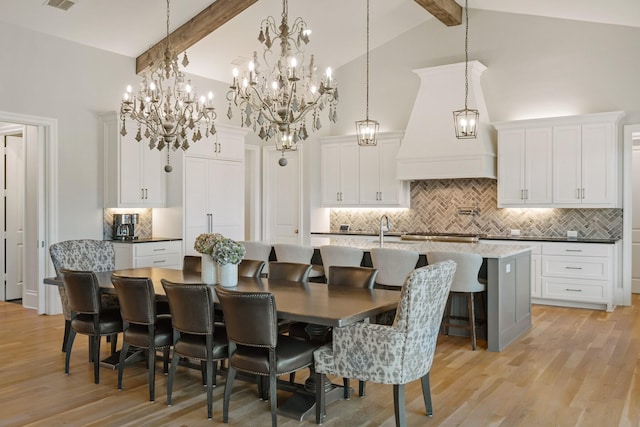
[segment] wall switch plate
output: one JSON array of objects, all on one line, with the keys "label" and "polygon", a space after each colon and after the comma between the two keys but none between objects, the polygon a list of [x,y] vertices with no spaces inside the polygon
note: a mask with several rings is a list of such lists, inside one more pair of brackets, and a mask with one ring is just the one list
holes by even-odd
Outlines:
[{"label": "wall switch plate", "polygon": [[520,236],[520,230],[518,229],[511,229],[510,231],[510,235],[513,236]]},{"label": "wall switch plate", "polygon": [[578,236],[577,231],[570,230],[568,231],[567,232],[567,237],[572,238],[577,238]]},{"label": "wall switch plate", "polygon": [[511,271],[511,264],[506,264],[505,271],[506,273],[510,273]]}]

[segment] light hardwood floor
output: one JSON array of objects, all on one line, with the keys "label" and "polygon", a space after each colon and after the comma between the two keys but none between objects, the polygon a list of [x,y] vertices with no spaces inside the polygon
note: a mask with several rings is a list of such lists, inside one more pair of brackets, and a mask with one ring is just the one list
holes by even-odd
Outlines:
[{"label": "light hardwood floor", "polygon": [[[428,419],[425,415],[418,381],[407,386],[407,419],[410,426],[634,426],[640,425],[640,296],[634,295],[632,307],[620,307],[611,313],[589,310],[534,306],[533,329],[501,353],[485,352],[486,343],[479,340],[479,349],[473,353],[468,339],[440,336],[431,373],[434,416]],[[221,415],[224,378],[220,377],[214,393],[214,419],[206,420],[206,396],[197,371],[178,367],[172,407],[166,406],[166,376],[162,375],[161,364],[157,364],[156,403],[148,402],[146,367],[142,361],[126,368],[123,391],[117,391],[117,372],[102,368],[100,385],[93,384],[92,366],[87,359],[87,337],[77,336],[71,360],[70,376],[64,375],[64,355],[60,350],[64,322],[62,316],[41,316],[18,305],[0,302],[0,426],[7,426],[200,426],[223,425]],[[325,426],[394,426],[392,387],[368,383],[366,398],[335,402],[328,406]],[[259,401],[253,385],[237,380],[232,395],[229,426],[265,426],[270,424],[269,402]],[[280,426],[315,425],[313,418],[301,423],[279,416]],[[285,399],[289,393],[279,392],[279,401]],[[103,343],[102,355],[107,356],[108,347]],[[297,378],[302,381],[307,374],[302,373]]]}]

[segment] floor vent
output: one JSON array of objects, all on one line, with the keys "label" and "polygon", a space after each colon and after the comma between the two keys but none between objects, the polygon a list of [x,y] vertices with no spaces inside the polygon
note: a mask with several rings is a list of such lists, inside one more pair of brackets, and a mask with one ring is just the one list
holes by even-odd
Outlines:
[{"label": "floor vent", "polygon": [[44,4],[47,5],[66,11],[72,7],[75,3],[75,1],[67,0],[46,0]]}]

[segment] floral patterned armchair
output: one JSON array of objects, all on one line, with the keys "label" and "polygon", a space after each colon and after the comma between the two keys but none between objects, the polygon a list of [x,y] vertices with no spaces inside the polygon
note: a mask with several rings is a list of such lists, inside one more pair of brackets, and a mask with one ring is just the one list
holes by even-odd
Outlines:
[{"label": "floral patterned armchair", "polygon": [[405,280],[394,323],[390,326],[377,324],[359,323],[333,330],[333,342],[318,349],[314,354],[317,385],[316,418],[317,423],[321,424],[325,416],[324,383],[327,374],[373,382],[394,385],[394,402],[396,425],[406,426],[404,394],[404,384],[421,378],[423,394],[427,415],[432,416],[432,409],[429,380],[429,374],[433,359],[441,320],[456,268],[455,261],[445,261],[414,270]]},{"label": "floral patterned armchair", "polygon": [[[60,277],[60,269],[64,268],[72,270],[89,271],[107,271],[115,269],[115,251],[112,243],[107,241],[83,239],[81,240],[69,240],[52,244],[49,248],[50,256],[56,272],[56,277]],[[64,353],[70,328],[71,314],[68,305],[66,293],[64,287],[60,286],[59,290],[65,323],[65,328],[62,349]],[[118,299],[116,295],[101,295],[103,308],[112,308],[119,307]]]}]

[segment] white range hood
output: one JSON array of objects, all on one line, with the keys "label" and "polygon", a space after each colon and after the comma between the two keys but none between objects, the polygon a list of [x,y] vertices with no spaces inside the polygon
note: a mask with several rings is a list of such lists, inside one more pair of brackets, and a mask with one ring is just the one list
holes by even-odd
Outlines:
[{"label": "white range hood", "polygon": [[468,178],[496,178],[496,144],[480,83],[480,77],[486,67],[478,61],[469,61],[468,67],[469,83],[468,108],[479,110],[479,126],[476,139],[456,139],[452,111],[464,108],[464,63],[460,63],[414,70],[420,77],[421,83],[397,158],[397,178],[401,180],[414,180]]}]

